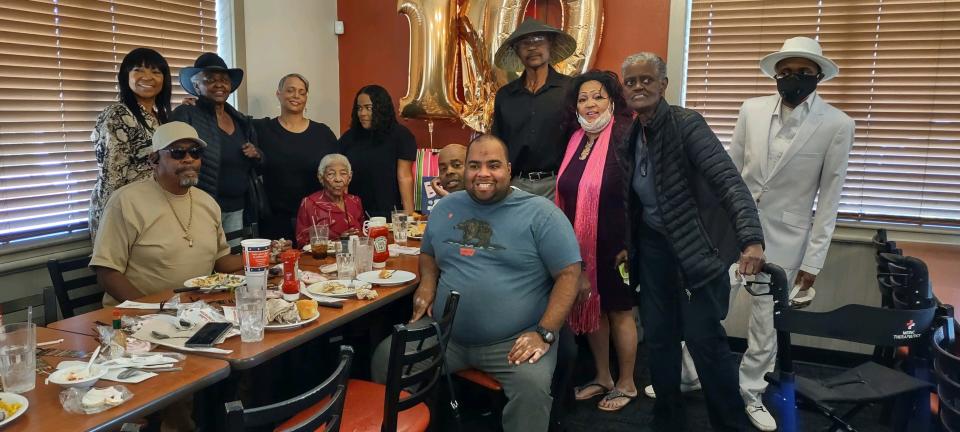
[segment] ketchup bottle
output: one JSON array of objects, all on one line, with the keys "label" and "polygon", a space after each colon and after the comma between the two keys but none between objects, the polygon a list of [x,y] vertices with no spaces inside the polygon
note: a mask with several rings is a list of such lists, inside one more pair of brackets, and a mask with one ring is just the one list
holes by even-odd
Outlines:
[{"label": "ketchup bottle", "polygon": [[373,249],[373,268],[384,268],[389,257],[388,244],[388,237],[389,231],[386,225],[386,217],[373,217],[368,221],[364,223],[366,233],[370,239]]},{"label": "ketchup bottle", "polygon": [[295,301],[299,299],[299,293],[300,285],[298,275],[298,269],[299,251],[290,249],[281,253],[280,258],[283,264],[283,280],[282,287],[283,299],[289,301]]}]

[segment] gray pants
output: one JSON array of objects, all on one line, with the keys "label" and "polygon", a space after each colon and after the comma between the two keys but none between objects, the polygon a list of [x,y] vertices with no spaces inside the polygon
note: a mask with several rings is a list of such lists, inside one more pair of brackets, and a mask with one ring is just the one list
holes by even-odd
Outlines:
[{"label": "gray pants", "polygon": [[[503,428],[505,432],[544,432],[548,431],[552,401],[551,383],[557,360],[557,350],[554,346],[537,362],[512,365],[507,362],[507,357],[518,335],[502,342],[481,346],[463,346],[451,340],[447,347],[445,365],[451,373],[468,368],[475,368],[491,375],[501,383],[508,401],[502,412]],[[372,377],[375,382],[385,383],[389,358],[391,338],[388,337],[377,346],[373,354],[372,363]],[[428,325],[430,319],[425,318],[410,326],[414,327]],[[415,346],[408,346],[408,350],[415,349]]]},{"label": "gray pants", "polygon": [[538,180],[533,180],[523,177],[514,177],[511,181],[511,185],[516,188],[548,199],[552,201],[554,200],[556,184],[557,179],[555,175]]}]

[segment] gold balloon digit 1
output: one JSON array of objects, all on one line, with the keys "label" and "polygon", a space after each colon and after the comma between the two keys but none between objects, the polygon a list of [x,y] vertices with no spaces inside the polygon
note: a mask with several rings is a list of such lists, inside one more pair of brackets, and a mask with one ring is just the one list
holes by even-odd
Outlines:
[{"label": "gold balloon digit 1", "polygon": [[462,107],[456,98],[455,82],[457,41],[456,20],[457,0],[398,0],[398,12],[406,16],[409,22],[410,38],[408,88],[407,93],[399,102],[400,115],[409,118],[458,118]]}]

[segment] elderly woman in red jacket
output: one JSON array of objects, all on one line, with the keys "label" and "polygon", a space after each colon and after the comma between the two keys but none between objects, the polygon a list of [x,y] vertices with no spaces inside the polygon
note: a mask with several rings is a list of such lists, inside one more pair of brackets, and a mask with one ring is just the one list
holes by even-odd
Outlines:
[{"label": "elderly woman in red jacket", "polygon": [[296,224],[296,239],[299,247],[310,243],[310,229],[313,224],[328,224],[330,238],[337,238],[345,232],[360,232],[364,221],[364,211],[360,198],[347,192],[352,176],[352,169],[349,161],[343,154],[333,153],[322,158],[318,168],[318,177],[322,185],[322,189],[304,198],[298,212]]}]

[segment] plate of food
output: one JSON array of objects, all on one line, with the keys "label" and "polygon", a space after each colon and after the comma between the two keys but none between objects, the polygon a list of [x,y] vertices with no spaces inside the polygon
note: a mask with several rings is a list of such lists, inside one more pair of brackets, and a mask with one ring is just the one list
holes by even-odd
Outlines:
[{"label": "plate of food", "polygon": [[329,280],[312,284],[306,287],[306,293],[322,296],[348,298],[356,296],[356,282],[348,280]]},{"label": "plate of food", "polygon": [[215,273],[208,276],[202,276],[191,278],[184,282],[184,286],[188,288],[198,288],[205,291],[227,290],[236,288],[246,283],[245,276],[241,275],[237,275],[220,273]]},{"label": "plate of food", "polygon": [[283,330],[296,328],[314,321],[320,317],[316,300],[298,300],[294,302],[288,302],[282,299],[268,299],[266,305],[266,314],[268,321],[265,326],[265,330]]},{"label": "plate of food", "polygon": [[3,426],[13,421],[27,411],[29,404],[27,398],[21,395],[7,392],[0,392],[0,426]]},{"label": "plate of food", "polygon": [[399,270],[391,270],[385,269],[361,273],[357,278],[360,281],[372,284],[384,286],[399,285],[412,281],[417,278],[415,274],[407,271]]},{"label": "plate of food", "polygon": [[427,226],[425,222],[418,222],[412,224],[408,226],[408,238],[413,239],[418,239],[416,240],[422,239],[423,234]]}]

